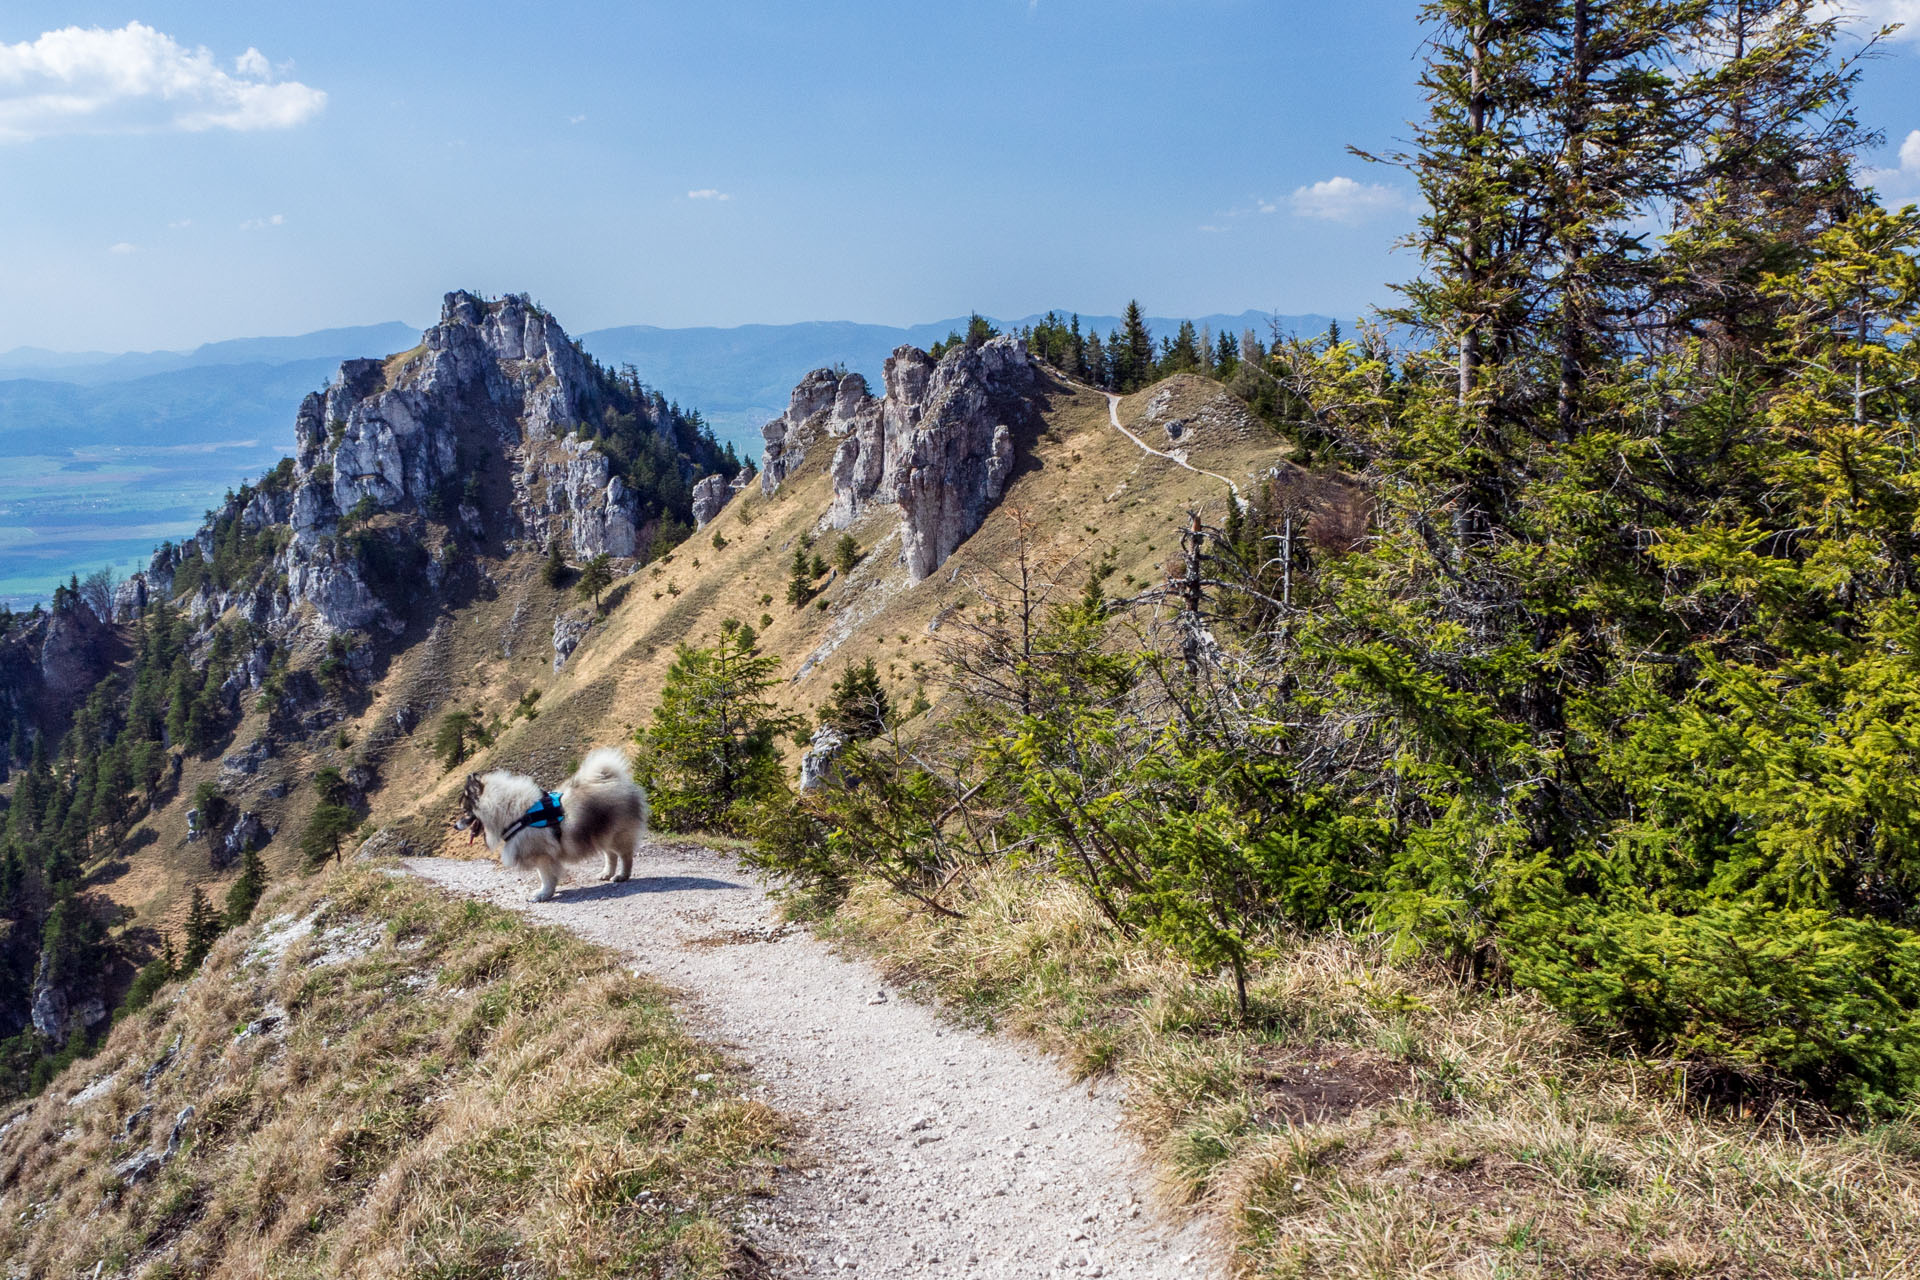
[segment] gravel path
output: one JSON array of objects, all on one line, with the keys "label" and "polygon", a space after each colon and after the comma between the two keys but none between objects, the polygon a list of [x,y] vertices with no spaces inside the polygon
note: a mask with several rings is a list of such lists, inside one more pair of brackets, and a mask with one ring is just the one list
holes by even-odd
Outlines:
[{"label": "gravel path", "polygon": [[1246,504],[1236,483],[1223,475],[1192,466],[1182,452],[1176,453],[1163,452],[1150,446],[1137,435],[1122,424],[1119,415],[1119,407],[1122,397],[1116,394],[1103,391],[1109,412],[1110,424],[1145,453],[1174,463],[1192,472],[1219,480],[1228,486],[1235,502],[1244,508]]},{"label": "gravel path", "polygon": [[1073,1084],[1054,1061],[1005,1039],[955,1028],[935,1010],[883,991],[874,970],[836,955],[804,930],[780,925],[762,887],[726,855],[691,846],[644,846],[626,885],[572,882],[549,904],[527,903],[528,882],[491,861],[407,859],[409,871],[458,893],[524,912],[630,954],[638,969],[680,990],[693,1027],[752,1066],[761,1097],[809,1123],[799,1171],[784,1178],[780,1194],[747,1223],[748,1236],[782,1276],[844,1275],[938,1277],[1207,1277],[1225,1273],[1203,1222],[1173,1223],[1150,1203],[1151,1177],[1122,1125],[1115,1091]]}]

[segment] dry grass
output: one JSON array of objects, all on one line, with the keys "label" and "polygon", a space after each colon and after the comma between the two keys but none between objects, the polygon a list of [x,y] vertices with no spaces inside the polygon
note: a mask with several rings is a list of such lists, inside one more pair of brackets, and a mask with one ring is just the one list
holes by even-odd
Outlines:
[{"label": "dry grass", "polygon": [[[611,953],[487,906],[454,900],[376,868],[356,867],[269,896],[252,926],[224,937],[199,973],[114,1030],[102,1054],[69,1070],[0,1140],[0,1252],[9,1275],[244,1276],[708,1276],[740,1273],[747,1261],[730,1224],[747,1197],[767,1193],[786,1130],[775,1112],[748,1097],[722,1057],[681,1034],[659,988],[626,972]],[[115,1168],[141,1150],[161,1151],[185,1107],[182,1149],[153,1176],[128,1188]]]},{"label": "dry grass", "polygon": [[942,994],[972,1016],[1040,1041],[1086,1074],[1114,1071],[1127,1083],[1133,1124],[1156,1155],[1170,1197],[1210,1203],[1233,1232],[1244,1273],[1266,1277],[1908,1277],[1920,1274],[1920,1126],[1902,1122],[1862,1132],[1808,1109],[1753,1120],[1707,1113],[1686,1099],[1671,1065],[1604,1053],[1530,996],[1472,990],[1442,971],[1394,962],[1377,938],[1279,939],[1253,981],[1250,1025],[1237,1026],[1226,986],[1193,979],[1169,956],[1111,933],[1086,899],[1067,886],[1005,870],[979,874],[965,892],[966,919],[953,923],[911,913],[876,887],[861,886],[824,927],[871,956],[896,980]]}]

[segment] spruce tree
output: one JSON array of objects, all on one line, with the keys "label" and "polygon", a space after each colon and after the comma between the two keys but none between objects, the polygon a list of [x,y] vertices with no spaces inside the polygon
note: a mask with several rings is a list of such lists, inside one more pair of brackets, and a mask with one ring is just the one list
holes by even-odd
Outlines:
[{"label": "spruce tree", "polygon": [[651,725],[638,736],[645,753],[644,766],[657,820],[667,829],[731,832],[743,829],[750,806],[781,787],[778,738],[800,726],[798,718],[782,710],[767,694],[780,684],[777,658],[760,652],[753,628],[728,618],[713,647],[680,646],[668,671]]},{"label": "spruce tree", "polygon": [[1115,389],[1130,392],[1148,384],[1154,378],[1155,352],[1153,338],[1145,322],[1143,312],[1137,300],[1130,300],[1124,315],[1122,335],[1117,345],[1125,350],[1125,383]]},{"label": "spruce tree", "polygon": [[831,687],[827,701],[821,710],[820,723],[837,729],[855,742],[870,739],[887,731],[892,712],[891,704],[879,675],[875,660],[870,656],[863,664],[849,665]]},{"label": "spruce tree", "polygon": [[247,849],[243,855],[240,875],[230,887],[225,901],[224,924],[227,928],[239,927],[248,921],[267,884],[267,875],[263,860],[255,849]]},{"label": "spruce tree", "polygon": [[220,916],[213,911],[201,889],[196,885],[192,890],[185,932],[185,940],[181,963],[181,971],[190,973],[199,967],[224,929]]}]

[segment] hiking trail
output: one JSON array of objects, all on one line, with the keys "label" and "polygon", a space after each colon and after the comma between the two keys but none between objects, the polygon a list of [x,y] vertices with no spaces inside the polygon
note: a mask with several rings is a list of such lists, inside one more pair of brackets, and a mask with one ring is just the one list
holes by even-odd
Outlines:
[{"label": "hiking trail", "polygon": [[648,843],[636,854],[634,879],[620,885],[596,882],[597,866],[578,868],[553,902],[528,903],[531,879],[488,860],[406,859],[405,869],[439,886],[561,927],[629,956],[637,970],[676,990],[688,1025],[752,1070],[738,1085],[801,1122],[804,1129],[777,1196],[747,1214],[745,1236],[779,1276],[974,1277],[1008,1280],[1053,1276],[1198,1279],[1225,1274],[1221,1249],[1200,1216],[1177,1222],[1154,1201],[1152,1173],[1123,1124],[1118,1086],[1075,1084],[1057,1062],[1010,1039],[960,1028],[933,1008],[887,990],[870,965],[837,954],[802,928],[780,922],[763,886],[731,857],[696,845]]}]

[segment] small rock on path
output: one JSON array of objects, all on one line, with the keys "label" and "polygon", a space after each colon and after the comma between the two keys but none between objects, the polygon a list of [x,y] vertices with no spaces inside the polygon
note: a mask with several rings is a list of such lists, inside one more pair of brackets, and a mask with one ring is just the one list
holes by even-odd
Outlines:
[{"label": "small rock on path", "polygon": [[955,1028],[928,1006],[882,996],[885,987],[871,966],[841,957],[802,929],[781,927],[762,886],[732,858],[697,846],[644,845],[627,884],[572,883],[548,904],[528,903],[528,880],[491,862],[427,858],[404,860],[408,871],[452,891],[522,912],[629,955],[638,969],[680,990],[692,1025],[752,1068],[755,1094],[806,1123],[802,1169],[783,1174],[779,1194],[745,1224],[750,1238],[782,1275],[1028,1278],[1061,1276],[1200,1279],[1225,1273],[1204,1221],[1176,1223],[1150,1204],[1152,1178],[1134,1142],[1123,1132],[1117,1092],[1074,1084],[1055,1061],[1006,1039]]}]

